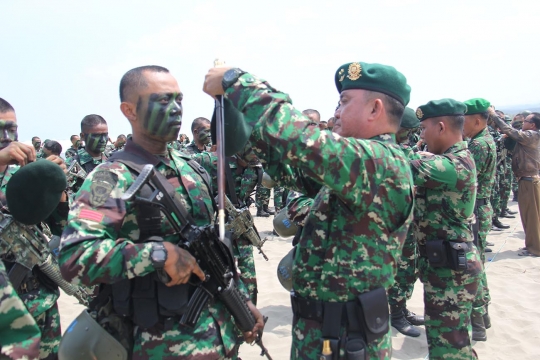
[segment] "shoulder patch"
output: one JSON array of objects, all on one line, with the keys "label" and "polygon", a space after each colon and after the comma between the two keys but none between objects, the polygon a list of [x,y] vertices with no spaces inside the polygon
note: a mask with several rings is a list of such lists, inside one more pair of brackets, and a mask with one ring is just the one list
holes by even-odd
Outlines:
[{"label": "shoulder patch", "polygon": [[115,186],[118,180],[118,176],[114,173],[107,171],[101,170],[93,174],[89,200],[90,205],[96,208],[104,205]]}]

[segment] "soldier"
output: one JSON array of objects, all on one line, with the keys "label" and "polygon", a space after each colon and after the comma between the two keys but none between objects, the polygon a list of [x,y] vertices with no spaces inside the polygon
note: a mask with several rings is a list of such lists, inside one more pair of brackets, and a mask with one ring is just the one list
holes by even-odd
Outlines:
[{"label": "soldier", "polygon": [[331,117],[328,121],[327,125],[327,129],[331,131],[333,130],[334,125],[335,121],[334,117]]},{"label": "soldier", "polygon": [[[63,234],[59,260],[64,277],[72,283],[90,285],[101,284],[100,292],[92,310],[96,312],[97,320],[115,334],[115,329],[127,327],[132,320],[135,325],[132,335],[127,329],[118,338],[135,359],[220,359],[227,356],[234,357],[237,343],[235,325],[223,302],[217,299],[201,309],[201,314],[193,328],[180,325],[179,320],[185,308],[179,304],[186,304],[195,287],[187,284],[191,276],[204,280],[205,276],[194,257],[187,251],[178,246],[180,239],[165,216],[154,216],[151,208],[120,199],[137,177],[137,173],[119,159],[127,153],[145,163],[152,163],[174,188],[178,197],[198,226],[211,224],[215,214],[210,192],[199,170],[189,162],[190,158],[168,147],[167,143],[177,138],[182,118],[182,94],[175,79],[166,68],[155,66],[145,66],[130,70],[123,77],[120,84],[121,110],[132,126],[133,135],[122,152],[115,154],[112,161],[99,165],[87,178],[75,199],[69,215],[69,222]],[[251,302],[246,301],[257,321],[253,331],[244,333],[247,342],[253,341],[255,332],[263,327],[262,316]],[[156,279],[156,269],[166,273],[172,279],[165,285]],[[137,310],[130,312],[123,306],[130,304]],[[125,320],[112,323],[108,320],[121,318]],[[160,290],[151,291],[148,287]]]},{"label": "soldier", "polygon": [[62,152],[62,148],[61,144],[54,140],[46,140],[44,144],[42,150],[44,155],[44,159],[52,155],[59,157]]},{"label": "soldier", "polygon": [[258,184],[256,189],[256,193],[255,202],[257,208],[257,212],[256,216],[261,217],[268,217],[275,214],[275,211],[269,208],[269,202],[271,193],[271,189],[265,187],[260,184]]},{"label": "soldier", "polygon": [[[504,148],[504,137],[495,129],[491,126],[490,132],[496,145],[497,164],[495,174],[495,182],[493,185],[493,190],[491,193],[490,201],[493,210],[492,223],[492,230],[499,231],[510,228],[510,226],[503,224],[499,219],[501,201],[500,203],[500,181],[501,177],[504,177],[504,165],[503,161],[506,157],[506,152]],[[486,247],[484,251],[488,252],[492,250]],[[487,243],[488,247],[494,244]]]},{"label": "soldier", "polygon": [[[511,125],[514,129],[521,130],[523,125],[524,116],[522,114],[518,114],[516,115],[515,115],[512,121]],[[512,175],[512,189],[513,197],[512,201],[517,202],[518,200],[518,182],[513,171],[511,171]]]},{"label": "soldier", "polygon": [[[69,168],[75,160],[79,164],[86,174],[88,174],[94,170],[97,166],[107,160],[107,156],[104,152],[108,141],[108,128],[107,123],[104,118],[98,115],[92,114],[84,117],[81,122],[81,138],[84,139],[85,147],[79,150],[76,155],[66,160],[68,168]],[[81,179],[70,189],[73,193],[77,192],[82,184],[83,180]]]},{"label": "soldier", "polygon": [[106,146],[105,154],[108,158],[112,153],[123,150],[127,140],[126,136],[122,134],[118,135],[117,140],[112,144]]},{"label": "soldier", "polygon": [[40,150],[41,152],[42,144],[41,139],[39,137],[35,136],[31,138],[32,144],[36,152],[36,155]]},{"label": "soldier", "polygon": [[[477,190],[474,211],[476,222],[473,227],[474,242],[480,255],[482,266],[485,262],[485,251],[487,240],[487,236],[492,225],[493,210],[489,201],[494,184],[497,156],[495,143],[487,128],[489,103],[486,99],[476,98],[463,102],[467,107],[463,132],[465,137],[470,139],[468,146],[475,163],[477,175]],[[479,286],[473,306],[471,320],[473,333],[471,338],[476,341],[487,341],[486,328],[490,328],[490,322],[487,310],[490,298],[486,274],[483,268],[480,277]]]},{"label": "soldier", "polygon": [[320,114],[317,110],[313,109],[307,109],[302,111],[302,113],[310,120],[314,123],[316,124],[320,124]]},{"label": "soldier", "polygon": [[170,142],[170,145],[176,150],[183,151],[185,147],[189,145],[190,141],[188,136],[185,134],[180,134],[178,140],[177,140]]},{"label": "soldier", "polygon": [[424,285],[425,325],[430,359],[472,359],[473,352],[469,335],[471,331],[470,321],[472,306],[479,284],[479,278],[482,268],[478,252],[473,243],[471,224],[474,220],[473,213],[476,195],[476,170],[474,160],[462,138],[464,116],[466,109],[465,105],[452,99],[444,99],[429,102],[417,109],[416,114],[421,123],[421,137],[426,143],[430,153],[420,152],[410,154],[411,165],[416,191],[415,215],[413,224],[414,234],[420,249],[419,268],[420,278]]},{"label": "soldier", "polygon": [[210,123],[208,119],[201,117],[194,119],[191,126],[191,130],[194,138],[191,144],[186,146],[183,151],[186,154],[196,154],[201,153],[208,150],[211,142]]},{"label": "soldier", "polygon": [[[424,317],[413,313],[407,309],[406,302],[411,298],[414,286],[418,278],[418,253],[416,240],[414,236],[412,227],[410,227],[407,233],[403,247],[402,253],[398,261],[398,266],[394,284],[388,291],[388,299],[391,311],[391,325],[404,335],[408,336],[417,337],[421,335],[420,330],[414,326],[424,325]],[[396,135],[396,140],[400,147],[406,151],[414,146],[416,142],[410,143],[410,134],[415,132],[420,125],[420,123],[413,110],[407,107],[401,120],[400,128]]]},{"label": "soldier", "polygon": [[[299,240],[294,260],[292,305],[294,317],[293,321],[291,359],[318,359],[324,346],[325,351],[331,348],[336,357],[354,356],[370,358],[391,359],[391,337],[386,290],[393,284],[397,261],[406,233],[412,219],[413,196],[411,175],[405,157],[395,142],[395,137],[405,104],[409,102],[410,89],[404,76],[391,66],[355,62],[340,66],[335,75],[335,83],[340,94],[341,106],[335,113],[336,123],[333,132],[322,130],[292,106],[288,95],[278,91],[265,81],[239,69],[212,68],[206,76],[204,91],[213,96],[223,94],[241,112],[250,116],[244,120],[254,127],[250,139],[258,156],[267,166],[267,172],[279,185],[308,194],[301,177],[281,176],[290,168],[297,168],[323,186],[316,196]],[[227,139],[233,142],[238,134],[226,132]],[[365,323],[378,324],[369,330]]]},{"label": "soldier", "polygon": [[81,147],[81,143],[79,135],[71,135],[70,139],[72,146],[66,150],[65,155],[66,159],[68,159],[76,155],[78,151]]},{"label": "soldier", "polygon": [[[57,300],[60,294],[56,285],[50,284],[50,280],[45,280],[44,276],[39,270],[33,269],[33,271],[24,270],[23,279],[15,289],[41,331],[41,341],[39,351],[39,359],[56,359],[61,335],[60,320],[57,304]],[[15,110],[8,102],[0,98],[0,136],[0,205],[8,207],[5,194],[7,183],[16,172],[23,166],[36,159],[35,148],[18,142],[17,121]],[[68,206],[65,192],[56,211],[61,214],[66,212]],[[65,165],[62,159],[53,155],[46,159],[60,165],[65,171]],[[6,259],[2,260],[8,271],[14,267],[15,263]],[[20,165],[9,165],[16,162]]]}]

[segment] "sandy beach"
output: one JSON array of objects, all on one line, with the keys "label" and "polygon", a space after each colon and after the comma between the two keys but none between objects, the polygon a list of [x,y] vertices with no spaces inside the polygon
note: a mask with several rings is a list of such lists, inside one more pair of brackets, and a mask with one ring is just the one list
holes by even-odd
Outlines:
[{"label": "sandy beach", "polygon": [[[508,230],[489,233],[488,241],[494,242],[493,252],[487,254],[486,270],[492,301],[489,310],[491,316],[492,326],[487,332],[488,342],[477,342],[473,345],[481,359],[506,359],[535,360],[540,359],[540,258],[518,256],[519,248],[524,246],[524,234],[518,214],[515,219],[500,219],[504,223],[511,226]],[[270,261],[266,261],[255,251],[255,258],[259,291],[258,300],[258,307],[264,315],[269,317],[263,337],[264,342],[274,360],[288,359],[290,350],[292,313],[290,307],[289,294],[280,284],[276,275],[277,266],[282,257],[291,249],[292,238],[285,239],[272,235],[272,217],[268,218],[255,217],[255,222],[262,238],[267,240],[263,248]],[[428,351],[424,328],[420,327],[423,334],[417,338],[405,337],[392,328],[393,359],[427,359]],[[62,293],[59,303],[63,331],[72,321],[84,308],[73,298]],[[408,308],[417,313],[423,313],[422,284],[417,281],[412,299],[408,303]],[[243,360],[260,359],[260,348],[244,344],[240,349],[240,356]],[[510,202],[509,206],[511,210],[517,211],[517,202]]]}]

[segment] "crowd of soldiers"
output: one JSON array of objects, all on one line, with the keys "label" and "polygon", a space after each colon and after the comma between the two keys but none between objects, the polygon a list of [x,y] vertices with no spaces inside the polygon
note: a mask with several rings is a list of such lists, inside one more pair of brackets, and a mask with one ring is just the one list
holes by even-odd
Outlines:
[{"label": "crowd of soldiers", "polygon": [[[537,113],[518,113],[512,120],[481,97],[462,102],[451,99],[432,100],[414,110],[407,107],[411,90],[404,75],[391,66],[354,62],[339,66],[334,77],[340,100],[333,117],[323,122],[317,110],[296,111],[287,95],[252,74],[236,68],[214,68],[205,76],[204,91],[214,98],[222,96],[242,115],[228,120],[224,140],[213,137],[211,120],[199,116],[191,124],[192,139],[179,133],[182,121],[182,93],[174,77],[162,66],[144,66],[130,70],[120,79],[120,109],[132,127],[132,134],[110,141],[106,119],[96,114],[84,116],[63,161],[59,142],[33,137],[31,147],[18,142],[16,112],[8,102],[0,98],[1,168],[0,201],[7,212],[6,187],[13,173],[42,157],[64,170],[68,185],[51,215],[39,226],[61,239],[56,262],[65,280],[86,290],[88,307],[67,330],[62,343],[58,306],[58,283],[43,280],[36,268],[27,271],[21,284],[14,289],[8,281],[16,260],[3,257],[0,266],[0,334],[10,333],[0,339],[2,355],[13,359],[106,358],[99,354],[114,354],[127,359],[212,359],[237,358],[240,343],[260,340],[265,319],[256,307],[258,292],[253,250],[262,244],[248,209],[253,202],[260,218],[280,214],[297,226],[291,253],[291,301],[293,314],[291,359],[390,359],[392,350],[390,325],[407,336],[420,336],[417,326],[425,325],[430,359],[470,359],[476,356],[471,342],[487,340],[489,291],[484,265],[488,232],[507,228],[499,219],[515,217],[508,207],[510,192],[516,182],[509,167],[515,140],[498,132],[497,117],[519,128],[524,119],[539,118]],[[184,245],[191,235],[215,228],[218,176],[225,176],[226,196],[233,208],[228,209],[227,225],[232,241],[222,243],[234,257],[233,273],[226,277],[255,321],[250,329],[241,328],[226,298],[217,296],[199,308],[195,320],[187,327],[184,319],[192,307],[201,284],[210,280],[199,255]],[[424,316],[412,313],[406,306],[418,278],[424,283]],[[155,202],[162,200],[165,191],[185,219],[167,216]],[[215,146],[222,141],[236,145],[235,152],[220,160]],[[143,185],[144,164],[152,164],[151,182]],[[274,210],[269,209],[270,187],[274,188]],[[225,174],[218,174],[218,162],[225,161]],[[137,188],[139,196],[126,196]],[[248,129],[245,133],[228,129]]]}]

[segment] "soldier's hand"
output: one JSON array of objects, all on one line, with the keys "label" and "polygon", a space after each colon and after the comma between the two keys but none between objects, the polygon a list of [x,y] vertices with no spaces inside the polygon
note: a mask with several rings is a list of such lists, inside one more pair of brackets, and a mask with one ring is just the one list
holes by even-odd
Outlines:
[{"label": "soldier's hand", "polygon": [[46,160],[50,161],[60,166],[64,173],[67,173],[67,168],[65,163],[63,159],[58,156],[55,155],[51,155],[47,157]]},{"label": "soldier's hand", "polygon": [[18,142],[11,142],[8,146],[0,151],[0,165],[18,164],[21,166],[25,165],[36,160],[36,152],[33,146],[28,145]]},{"label": "soldier's hand", "polygon": [[171,286],[188,283],[193,272],[201,281],[205,281],[205,276],[194,257],[187,251],[169,242],[162,242],[167,251],[167,258],[165,262],[164,270],[172,280],[166,286]]},{"label": "soldier's hand", "polygon": [[203,91],[211,96],[215,98],[218,95],[224,94],[224,90],[222,86],[222,81],[224,73],[232,67],[217,67],[215,68],[211,68],[205,77],[205,81],[203,87]]},{"label": "soldier's hand", "polygon": [[251,301],[249,301],[246,303],[253,315],[255,319],[256,320],[255,325],[252,331],[245,332],[243,333],[245,341],[248,343],[251,343],[256,340],[257,334],[263,330],[264,328],[264,321],[263,316],[260,312],[253,304]]}]

